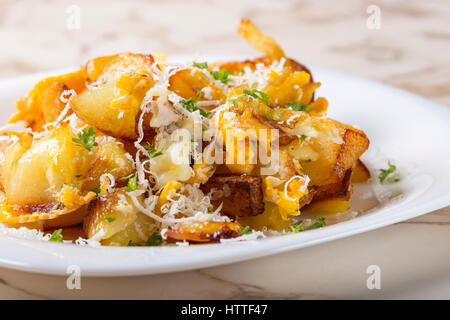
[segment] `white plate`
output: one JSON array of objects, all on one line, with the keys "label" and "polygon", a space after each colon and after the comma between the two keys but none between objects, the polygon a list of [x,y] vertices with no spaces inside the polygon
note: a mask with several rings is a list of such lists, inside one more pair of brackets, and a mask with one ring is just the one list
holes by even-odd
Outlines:
[{"label": "white plate", "polygon": [[[78,265],[85,276],[103,276],[153,274],[200,268],[241,261],[305,247],[375,229],[417,216],[450,205],[450,108],[435,103],[407,92],[377,83],[321,68],[312,68],[313,77],[322,83],[319,93],[330,101],[329,116],[340,121],[362,127],[370,139],[371,145],[365,158],[372,167],[386,167],[386,159],[394,160],[404,177],[400,186],[404,196],[353,220],[302,233],[268,238],[251,242],[206,245],[185,247],[103,247],[97,248],[20,239],[9,236],[0,236],[0,266],[28,271],[51,274],[65,274],[67,266]],[[13,110],[13,101],[25,93],[44,75],[40,74],[0,82],[0,120],[3,124]]]}]

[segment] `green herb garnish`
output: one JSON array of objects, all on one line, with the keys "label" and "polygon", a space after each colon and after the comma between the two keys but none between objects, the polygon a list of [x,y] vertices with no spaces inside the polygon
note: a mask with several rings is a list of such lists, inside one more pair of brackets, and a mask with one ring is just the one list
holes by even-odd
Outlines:
[{"label": "green herb garnish", "polygon": [[163,154],[163,152],[161,151],[157,151],[152,145],[148,144],[144,146],[144,147],[152,158],[158,157],[159,156]]},{"label": "green herb garnish", "polygon": [[162,236],[157,232],[153,232],[151,236],[148,238],[146,242],[146,246],[158,246],[162,244]]},{"label": "green herb garnish", "polygon": [[69,185],[69,186],[74,189],[76,188],[79,183],[80,182],[76,182]]},{"label": "green herb garnish", "polygon": [[227,69],[225,69],[221,71],[210,71],[211,76],[216,80],[220,81],[224,84],[228,84],[227,83],[232,80],[228,78],[229,72],[229,70]]},{"label": "green herb garnish", "polygon": [[129,240],[128,245],[129,246],[141,246],[141,244],[134,242],[131,240]]},{"label": "green herb garnish", "polygon": [[392,164],[388,160],[388,169],[380,169],[380,173],[378,177],[380,183],[383,184],[392,184],[400,181],[400,177],[398,173],[394,172],[397,170],[396,166]]},{"label": "green herb garnish", "polygon": [[312,218],[316,221],[310,226],[305,228],[303,227],[304,221],[302,221],[298,223],[295,225],[290,226],[291,231],[292,233],[296,233],[306,231],[320,228],[324,226],[325,226],[325,219],[322,217],[314,217]]},{"label": "green herb garnish", "polygon": [[307,137],[306,135],[301,135],[300,138],[300,145],[302,145],[302,144]]},{"label": "green herb garnish", "polygon": [[274,121],[274,120],[273,116],[272,118],[269,111],[267,109],[266,112],[266,118],[270,121]]},{"label": "green herb garnish", "polygon": [[290,108],[295,111],[302,111],[307,112],[311,110],[311,105],[305,106],[305,104],[301,102],[295,101],[291,102],[290,101],[287,105],[288,108]]},{"label": "green herb garnish", "polygon": [[[147,240],[144,244],[144,246],[158,246],[162,244],[162,236],[157,232],[153,232],[152,234]],[[142,244],[129,240],[128,245],[129,246],[143,246]]]},{"label": "green herb garnish", "polygon": [[100,193],[101,192],[100,187],[96,187],[90,190],[96,194],[95,198],[99,197]]},{"label": "green herb garnish", "polygon": [[137,190],[138,186],[137,185],[137,172],[136,172],[120,179],[122,181],[127,181],[128,179],[128,184],[126,188],[127,191],[133,191]]},{"label": "green herb garnish", "polygon": [[63,237],[61,233],[62,231],[62,229],[57,229],[56,231],[55,229],[48,241],[57,242],[63,242]]},{"label": "green herb garnish", "polygon": [[201,96],[201,91],[198,91],[195,99],[190,98],[188,99],[181,100],[180,102],[188,111],[193,112],[194,112],[198,110],[203,117],[210,117],[208,116],[212,113],[211,112],[207,112],[201,108],[196,105],[198,101]]},{"label": "green herb garnish", "polygon": [[268,105],[269,105],[268,99],[269,101],[269,96],[265,93],[261,91],[254,89],[252,90],[245,90],[244,89],[243,94],[253,97],[254,99],[258,99],[264,102]]},{"label": "green herb garnish", "polygon": [[243,227],[239,229],[239,232],[241,235],[250,234],[253,232],[250,230],[250,226],[247,226]]},{"label": "green herb garnish", "polygon": [[106,220],[111,223],[111,222],[115,221],[115,218],[113,217],[107,217]]},{"label": "green herb garnish", "polygon": [[206,62],[193,62],[193,65],[198,68],[203,69],[208,69],[208,63]]},{"label": "green herb garnish", "polygon": [[85,128],[81,131],[83,132],[78,133],[78,139],[72,137],[72,141],[78,143],[89,151],[91,151],[92,146],[98,146],[97,142],[95,142],[95,134],[94,130],[91,126],[89,129]]}]

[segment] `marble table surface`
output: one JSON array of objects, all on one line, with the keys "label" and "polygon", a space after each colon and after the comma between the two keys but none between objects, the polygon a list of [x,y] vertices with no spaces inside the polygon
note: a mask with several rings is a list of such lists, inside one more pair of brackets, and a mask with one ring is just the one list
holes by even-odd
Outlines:
[{"label": "marble table surface", "polygon": [[[254,55],[254,51],[236,34],[235,29],[241,17],[249,17],[267,33],[275,37],[288,54],[308,65],[318,65],[383,82],[424,96],[439,103],[450,106],[450,3],[446,0],[418,1],[331,1],[249,1],[99,1],[85,0],[56,2],[48,0],[22,1],[0,0],[0,80],[30,73],[77,65],[92,57],[122,51],[181,53]],[[168,299],[172,298],[189,299],[224,299],[269,298],[273,299],[400,298],[450,298],[450,206],[420,217],[370,232],[296,251],[229,265],[185,272],[151,276],[107,278],[81,278],[81,290],[67,290],[66,277],[39,275],[0,268],[0,299],[77,299],[81,298]],[[367,289],[367,267],[375,264],[381,269],[381,289]],[[380,28],[372,29],[367,26],[369,5],[376,5],[380,10]],[[80,12],[79,25],[73,18],[73,12]]]}]

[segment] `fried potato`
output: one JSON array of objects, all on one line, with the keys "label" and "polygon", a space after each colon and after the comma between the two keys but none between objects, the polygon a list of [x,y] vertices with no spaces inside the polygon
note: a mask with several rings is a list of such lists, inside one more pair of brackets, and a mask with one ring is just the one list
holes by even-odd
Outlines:
[{"label": "fried potato", "polygon": [[363,162],[359,159],[358,159],[354,166],[352,175],[351,180],[352,183],[363,183],[367,182],[370,178],[371,177],[370,172]]},{"label": "fried potato", "polygon": [[[169,82],[170,84],[169,89],[185,99],[196,99],[198,92],[202,93],[198,101],[206,101],[211,100],[216,101],[220,104],[222,104],[226,101],[226,96],[222,90],[215,86],[214,81],[208,76],[202,72],[190,69],[185,69],[175,73],[175,74],[170,77]],[[207,99],[201,90],[209,87],[209,94]],[[205,109],[209,110],[217,106],[218,103],[204,106]]]},{"label": "fried potato", "polygon": [[63,91],[73,89],[76,93],[80,93],[85,89],[86,75],[83,68],[74,72],[44,79],[37,83],[33,89],[25,96],[17,100],[16,105],[17,112],[12,115],[7,123],[14,123],[20,121],[24,121],[26,126],[37,132],[42,131],[45,124],[56,119],[60,112],[64,109],[64,105],[60,99],[60,97]]},{"label": "fried potato", "polygon": [[107,239],[119,232],[124,230],[129,225],[133,223],[136,219],[138,211],[130,201],[121,201],[120,195],[126,198],[126,192],[122,190],[107,196],[95,199],[89,206],[88,210],[88,214],[84,222],[84,230],[89,239],[102,230],[104,233],[100,240]]},{"label": "fried potato", "polygon": [[115,56],[98,58],[88,62],[86,68],[89,78],[97,81],[96,85],[92,86],[81,94],[71,99],[70,105],[73,110],[78,116],[89,124],[112,136],[122,138],[133,139],[137,138],[136,124],[140,109],[141,104],[147,91],[154,85],[154,81],[151,75],[151,71],[153,59],[147,55],[125,54]]},{"label": "fried potato", "polygon": [[[67,208],[77,197],[87,193],[95,187],[99,187],[101,174],[109,173],[116,179],[127,175],[134,171],[133,164],[126,155],[126,151],[120,143],[113,138],[102,136],[95,138],[98,146],[94,146],[91,152],[73,140],[76,136],[68,125],[63,125],[49,131],[46,135],[34,141],[30,135],[25,135],[6,150],[0,163],[0,185],[5,194],[7,203],[19,211],[29,212],[36,212],[40,211],[47,212],[62,204]],[[70,190],[76,193],[72,194]]]},{"label": "fried potato", "polygon": [[301,210],[305,213],[310,213],[315,215],[326,214],[330,214],[341,213],[345,212],[350,209],[352,196],[353,194],[353,189],[351,184],[349,186],[345,193],[315,201],[310,204]]},{"label": "fried potato", "polygon": [[254,47],[259,51],[265,54],[269,59],[277,61],[278,60],[285,56],[283,51],[273,38],[263,34],[250,20],[246,19],[242,19],[240,24],[238,28],[238,33],[245,39]]},{"label": "fried potato", "polygon": [[84,221],[83,228],[87,237],[90,238],[101,232],[101,237],[98,239],[105,245],[115,245],[126,246],[130,241],[134,243],[144,243],[152,233],[157,230],[157,225],[154,220],[143,214],[137,209],[128,196],[125,189],[121,188],[112,193],[100,198],[95,199],[89,206],[87,215]]},{"label": "fried potato", "polygon": [[264,210],[262,183],[261,177],[241,176],[236,176],[230,175],[226,176],[214,175],[203,185],[201,187],[203,192],[207,193],[214,189],[220,192],[222,196],[212,202],[216,206],[223,202],[222,213],[232,217],[237,217],[261,214]]},{"label": "fried potato", "polygon": [[218,241],[221,239],[226,239],[233,238],[237,237],[241,235],[239,231],[242,227],[240,224],[233,222],[200,222],[196,223],[193,223],[175,230],[170,229],[165,232],[166,236],[174,240],[200,242]]},{"label": "fried potato", "polygon": [[91,156],[87,150],[76,145],[71,139],[75,136],[67,125],[56,128],[40,139],[33,141],[29,135],[25,136],[13,145],[6,153],[0,165],[1,177],[1,183],[9,204],[21,206],[27,205],[32,206],[45,205],[53,206],[59,202],[59,193],[65,184],[70,184],[74,179],[75,175],[86,172],[89,167]]}]

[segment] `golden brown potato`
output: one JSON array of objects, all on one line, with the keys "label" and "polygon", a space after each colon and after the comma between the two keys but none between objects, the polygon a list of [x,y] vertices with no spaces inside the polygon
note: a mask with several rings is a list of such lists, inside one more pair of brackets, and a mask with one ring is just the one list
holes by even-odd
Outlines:
[{"label": "golden brown potato", "polygon": [[98,146],[95,151],[88,170],[84,174],[84,175],[77,180],[83,183],[79,186],[82,190],[87,191],[99,186],[99,180],[102,175],[106,173],[110,174],[114,177],[116,184],[120,184],[120,178],[127,176],[135,171],[132,161],[126,156],[127,152],[122,144],[114,139],[106,136],[100,136],[95,140],[98,142]]},{"label": "golden brown potato", "polygon": [[353,196],[353,189],[351,184],[345,193],[346,194],[337,195],[332,197],[326,198],[316,201],[314,201],[310,204],[302,209],[302,212],[306,213],[310,213],[315,215],[326,214],[330,214],[341,213],[345,212],[350,209],[352,194]]},{"label": "golden brown potato", "polygon": [[[221,104],[225,102],[226,96],[223,91],[215,86],[214,81],[209,77],[202,72],[198,71],[194,71],[190,69],[185,69],[175,73],[175,74],[170,77],[169,81],[170,85],[169,89],[185,99],[196,99],[198,92],[207,87],[211,89],[210,95],[211,95],[210,99],[205,99],[203,92],[199,98],[199,101],[203,101],[210,100],[219,101]],[[203,107],[208,110],[217,107],[217,104],[212,104],[208,106]]]},{"label": "golden brown potato", "polygon": [[[101,238],[101,240],[107,239],[119,232],[124,230],[129,225],[133,223],[136,219],[138,211],[127,197],[125,189],[120,191],[117,191],[110,195],[95,199],[90,205],[88,210],[88,214],[84,222],[84,230],[89,239],[102,230],[104,234]],[[125,196],[125,201],[121,200],[119,195]]]},{"label": "golden brown potato", "polygon": [[127,192],[122,188],[104,197],[96,199],[90,204],[88,214],[84,222],[83,227],[87,237],[90,238],[102,231],[102,235],[99,240],[105,245],[117,245],[126,246],[130,241],[133,243],[144,243],[157,229],[157,225],[154,220],[143,214],[135,207],[127,195]]},{"label": "golden brown potato", "polygon": [[1,177],[1,183],[9,204],[22,206],[55,205],[60,201],[59,194],[64,185],[72,184],[76,174],[84,174],[88,169],[91,156],[87,150],[76,145],[72,140],[75,136],[67,125],[52,130],[42,138],[31,142],[31,136],[25,136],[12,146],[6,153],[0,165]]},{"label": "golden brown potato", "polygon": [[237,217],[261,214],[264,210],[262,183],[261,177],[241,176],[237,176],[229,175],[227,176],[213,175],[205,184],[201,186],[202,190],[207,193],[214,189],[218,190],[223,192],[223,196],[212,202],[217,206],[222,203],[222,213],[233,217]]},{"label": "golden brown potato", "polygon": [[244,38],[254,47],[259,51],[265,54],[269,59],[274,60],[279,60],[285,56],[283,51],[273,38],[263,34],[250,20],[246,19],[242,19],[238,29],[239,34]]},{"label": "golden brown potato", "polygon": [[89,124],[112,136],[122,138],[133,139],[137,138],[136,126],[141,104],[146,93],[153,85],[154,81],[151,75],[152,56],[126,53],[114,56],[97,58],[87,63],[86,70],[90,80],[97,80],[96,85],[91,87],[87,90],[73,98],[70,103],[71,107],[77,115]]},{"label": "golden brown potato", "polygon": [[73,90],[77,93],[81,93],[85,89],[86,75],[83,68],[74,72],[44,79],[37,83],[33,89],[25,96],[19,99],[16,103],[17,112],[12,115],[7,123],[12,123],[20,121],[24,121],[27,127],[29,127],[34,131],[38,132],[43,130],[43,125],[55,119],[63,109],[64,105],[59,99],[63,90]]},{"label": "golden brown potato", "polygon": [[342,144],[336,143],[329,139],[325,138],[313,138],[308,143],[317,154],[317,158],[312,161],[301,161],[302,169],[311,178],[311,185],[321,185],[340,182],[343,179],[347,171],[351,168],[357,160],[365,151],[368,147],[369,141],[366,136],[362,131],[351,128],[343,127],[338,127],[340,136],[342,137]]},{"label": "golden brown potato", "polygon": [[218,241],[221,239],[225,239],[234,238],[239,236],[242,234],[238,231],[243,227],[240,224],[232,222],[200,222],[196,223],[193,223],[175,230],[170,229],[166,231],[166,236],[174,240],[200,242]]},{"label": "golden brown potato", "polygon": [[352,183],[363,183],[367,182],[370,178],[371,177],[370,172],[363,162],[359,159],[358,159],[354,166],[352,175],[351,180]]}]

